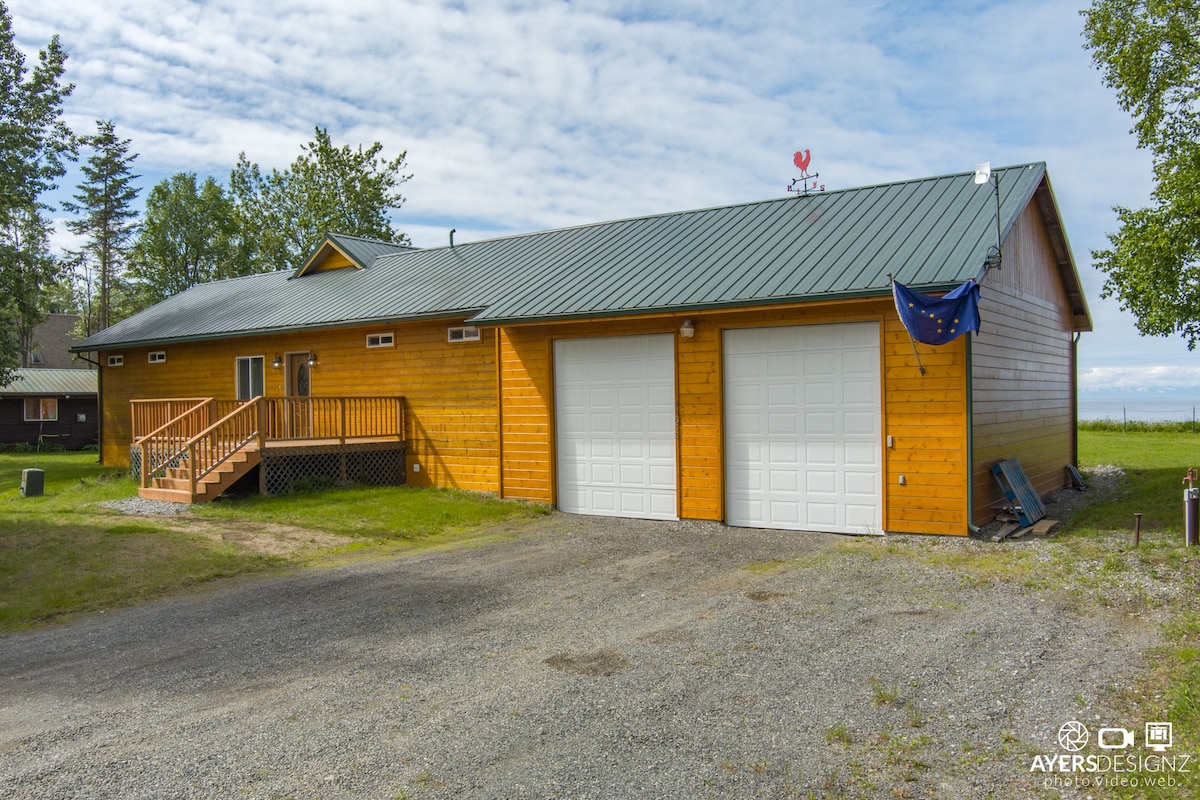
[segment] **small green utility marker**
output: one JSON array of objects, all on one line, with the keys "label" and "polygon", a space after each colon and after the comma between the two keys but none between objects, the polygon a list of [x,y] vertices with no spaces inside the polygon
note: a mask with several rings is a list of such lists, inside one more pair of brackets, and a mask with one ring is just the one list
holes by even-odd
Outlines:
[{"label": "small green utility marker", "polygon": [[42,496],[44,488],[44,471],[40,469],[32,468],[22,470],[21,476],[20,493],[22,497],[27,497]]}]

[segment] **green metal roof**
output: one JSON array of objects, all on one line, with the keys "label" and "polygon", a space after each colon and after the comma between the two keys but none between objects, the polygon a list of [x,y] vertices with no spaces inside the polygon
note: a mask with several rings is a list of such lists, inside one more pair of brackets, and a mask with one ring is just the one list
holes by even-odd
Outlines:
[{"label": "green metal roof", "polygon": [[[196,286],[97,334],[72,349],[81,351],[399,320],[456,316],[491,324],[737,306],[752,306],[835,297],[888,295],[890,274],[903,283],[933,291],[982,275],[985,256],[996,237],[996,200],[991,185],[975,185],[972,172],[722,207],[606,222],[430,249],[407,249],[376,254],[367,268],[316,271],[291,279],[295,273],[269,273]],[[999,168],[1002,233],[1006,234],[1039,188],[1049,194],[1044,163]],[[1075,271],[1064,237],[1061,269]],[[1076,320],[1088,317],[1080,292]],[[349,237],[336,237],[337,244],[358,247]],[[364,244],[355,253],[370,256]]]},{"label": "green metal roof", "polygon": [[87,369],[20,368],[15,370],[15,377],[8,385],[0,386],[0,396],[34,396],[97,395],[97,373],[93,370]]}]

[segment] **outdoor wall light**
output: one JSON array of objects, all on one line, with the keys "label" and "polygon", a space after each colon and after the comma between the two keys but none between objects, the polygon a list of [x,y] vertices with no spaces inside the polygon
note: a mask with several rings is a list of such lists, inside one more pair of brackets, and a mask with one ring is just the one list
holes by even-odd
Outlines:
[{"label": "outdoor wall light", "polygon": [[695,328],[693,321],[690,319],[685,319],[680,328],[680,336],[686,338],[690,338],[694,336]]},{"label": "outdoor wall light", "polygon": [[315,352],[309,351],[307,363],[310,368],[315,366],[317,362],[317,358]]},{"label": "outdoor wall light", "polygon": [[280,355],[276,354],[272,363],[272,367],[275,369],[280,369],[282,365],[282,359]]}]

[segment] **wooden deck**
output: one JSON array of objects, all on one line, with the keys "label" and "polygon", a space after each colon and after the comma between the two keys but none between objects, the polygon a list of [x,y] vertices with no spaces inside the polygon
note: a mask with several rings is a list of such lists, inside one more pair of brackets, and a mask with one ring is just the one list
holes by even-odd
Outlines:
[{"label": "wooden deck", "polygon": [[[346,454],[404,450],[404,403],[401,397],[260,397],[243,402],[201,398],[181,398],[133,401],[133,451],[140,480],[139,497],[191,504],[215,499],[273,455],[332,454],[340,459],[329,480],[347,480]],[[260,470],[260,491],[267,493],[265,469]],[[403,482],[402,464],[396,481]]]}]

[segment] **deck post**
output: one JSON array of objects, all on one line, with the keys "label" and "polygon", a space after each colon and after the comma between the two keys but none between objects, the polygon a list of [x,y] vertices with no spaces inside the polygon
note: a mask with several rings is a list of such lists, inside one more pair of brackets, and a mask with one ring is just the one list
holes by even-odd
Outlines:
[{"label": "deck post", "polygon": [[139,443],[140,457],[140,473],[139,477],[141,488],[147,488],[150,486],[150,471],[148,468],[148,448],[145,439]]},{"label": "deck post", "polygon": [[189,495],[194,498],[196,494],[196,470],[197,466],[196,447],[195,441],[188,444],[188,450],[189,464],[188,468],[189,484]]},{"label": "deck post", "polygon": [[[339,441],[340,445],[344,446],[346,442],[347,423],[346,410],[346,397],[339,397],[339,404],[340,414]],[[343,482],[345,477],[344,462],[343,464]]]}]

